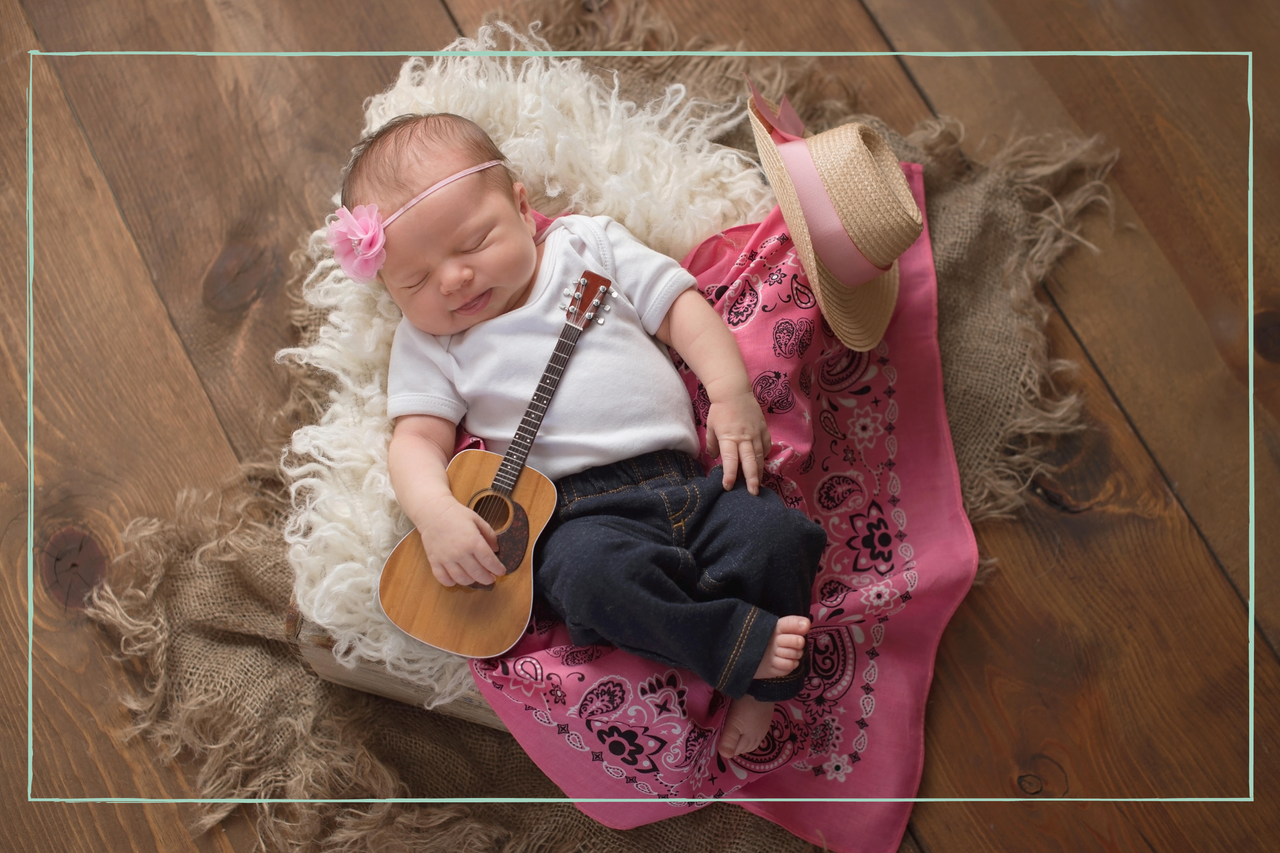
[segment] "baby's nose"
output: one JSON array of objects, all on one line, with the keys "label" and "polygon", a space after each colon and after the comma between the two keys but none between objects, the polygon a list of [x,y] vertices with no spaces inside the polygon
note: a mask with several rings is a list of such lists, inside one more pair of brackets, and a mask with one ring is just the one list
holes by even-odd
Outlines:
[{"label": "baby's nose", "polygon": [[450,294],[466,286],[474,277],[473,271],[467,264],[450,264],[442,275],[442,293]]}]

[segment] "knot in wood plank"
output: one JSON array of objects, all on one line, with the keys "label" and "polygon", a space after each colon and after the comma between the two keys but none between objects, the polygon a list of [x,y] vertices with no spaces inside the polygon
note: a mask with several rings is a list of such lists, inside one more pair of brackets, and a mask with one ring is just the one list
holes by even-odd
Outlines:
[{"label": "knot in wood plank", "polygon": [[202,282],[202,303],[212,311],[222,314],[238,314],[260,298],[271,282],[279,279],[283,271],[277,252],[273,247],[260,245],[250,239],[231,237],[212,262]]},{"label": "knot in wood plank", "polygon": [[93,535],[73,526],[68,526],[52,535],[41,552],[41,575],[45,589],[52,599],[66,609],[84,609],[86,593],[105,576],[106,564],[105,554]]},{"label": "knot in wood plank", "polygon": [[1258,355],[1272,363],[1280,363],[1280,311],[1272,310],[1263,310],[1254,315],[1254,348]]},{"label": "knot in wood plank", "polygon": [[1069,789],[1069,782],[1066,770],[1059,762],[1042,753],[1036,753],[1023,763],[1016,781],[1019,790],[1025,795],[1041,798],[1056,798],[1065,796]]}]

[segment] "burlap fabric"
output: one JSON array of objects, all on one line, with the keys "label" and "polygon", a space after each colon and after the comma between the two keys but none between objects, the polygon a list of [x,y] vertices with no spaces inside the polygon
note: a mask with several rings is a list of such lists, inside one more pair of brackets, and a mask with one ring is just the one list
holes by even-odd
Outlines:
[{"label": "burlap fabric", "polygon": [[[396,797],[560,797],[560,793],[504,733],[332,685],[313,676],[283,636],[292,581],[281,536],[290,496],[277,462],[246,464],[245,477],[220,497],[185,497],[174,521],[138,520],[125,532],[131,551],[91,597],[89,613],[118,639],[122,654],[141,659],[149,674],[137,694],[125,700],[136,716],[127,736],[147,735],[168,759],[185,753],[198,763],[197,791],[204,798],[382,799]],[[1096,140],[1027,137],[1011,141],[981,167],[960,154],[961,129],[953,120],[930,120],[904,138],[871,116],[851,114],[852,99],[823,99],[836,90],[814,65],[755,63],[751,72],[771,99],[785,91],[814,131],[855,118],[882,132],[899,157],[925,166],[927,207],[939,284],[939,333],[949,418],[967,508],[974,522],[1014,513],[1039,465],[1044,436],[1079,428],[1078,401],[1055,392],[1051,379],[1068,366],[1048,359],[1042,330],[1046,312],[1033,291],[1062,253],[1076,242],[1079,216],[1091,205],[1110,206],[1104,179],[1115,157]],[[270,850],[361,851],[802,851],[812,846],[736,806],[723,804],[626,832],[608,830],[566,804],[285,803],[254,807],[263,847]],[[535,17],[546,22],[541,34],[560,49],[674,48],[680,45],[670,27],[632,4],[590,12],[575,0],[558,0],[507,14],[516,26]],[[692,94],[720,102],[739,96],[745,59],[638,58],[618,63],[624,93],[641,101],[673,79],[687,83]],[[285,430],[320,417],[325,378],[297,371],[281,422]],[[304,340],[315,335],[324,318],[300,310],[293,321]],[[221,820],[234,806],[206,805],[197,833]],[[750,148],[750,136],[743,120],[723,141]],[[263,455],[276,460],[283,438]]]}]

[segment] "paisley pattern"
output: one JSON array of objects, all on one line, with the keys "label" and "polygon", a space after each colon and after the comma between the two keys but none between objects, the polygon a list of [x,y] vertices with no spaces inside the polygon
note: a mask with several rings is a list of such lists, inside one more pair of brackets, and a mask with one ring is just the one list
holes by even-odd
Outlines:
[{"label": "paisley pattern", "polygon": [[734,329],[744,326],[754,315],[760,301],[758,292],[752,285],[748,279],[744,278],[729,288],[729,293],[735,296],[725,315],[726,323]]},{"label": "paisley pattern", "polygon": [[795,398],[786,374],[776,370],[766,370],[757,375],[752,384],[752,391],[763,412],[767,415],[774,413],[784,413],[789,411],[795,406]]},{"label": "paisley pattern", "polygon": [[[575,647],[565,626],[535,617],[521,643],[500,660],[472,662],[477,684],[522,745],[571,798],[637,798],[644,804],[579,802],[580,809],[612,826],[634,826],[734,796],[795,798],[912,797],[919,782],[921,718],[937,636],[972,578],[977,556],[954,489],[911,488],[907,456],[926,445],[898,438],[901,419],[935,417],[941,409],[941,384],[911,398],[937,408],[910,408],[899,378],[924,383],[937,374],[936,342],[928,358],[896,348],[894,322],[876,350],[860,354],[843,347],[822,317],[778,210],[760,226],[726,231],[724,253],[699,275],[699,289],[736,336],[774,440],[761,482],[825,527],[828,542],[814,587],[808,648],[811,668],[797,697],[776,704],[767,737],[755,751],[725,762],[715,751],[727,699],[687,671],[655,664],[605,646]],[[794,832],[838,851],[896,850],[911,802],[760,809]],[[899,309],[912,287],[932,301],[934,287],[927,239],[922,241],[927,274],[902,272]],[[683,363],[674,359],[691,395],[701,440],[705,441],[706,391]],[[928,445],[930,461],[951,453],[948,435]],[[911,531],[931,533],[918,558]],[[943,592],[924,592],[944,580]],[[922,205],[919,171],[915,190]]]},{"label": "paisley pattern", "polygon": [[803,357],[813,339],[813,323],[805,317],[795,320],[783,317],[775,323],[773,331],[773,351],[776,358],[794,358]]}]

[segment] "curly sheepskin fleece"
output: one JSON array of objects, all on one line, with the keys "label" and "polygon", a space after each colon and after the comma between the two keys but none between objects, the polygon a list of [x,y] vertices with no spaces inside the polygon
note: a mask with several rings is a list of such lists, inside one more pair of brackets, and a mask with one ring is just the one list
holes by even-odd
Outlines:
[{"label": "curly sheepskin fleece", "polygon": [[[759,166],[737,151],[710,142],[744,119],[742,104],[726,108],[690,100],[681,85],[670,86],[663,97],[643,106],[620,100],[617,81],[593,75],[578,59],[455,56],[406,61],[391,89],[368,100],[363,133],[369,134],[396,115],[446,111],[473,119],[491,135],[530,192],[534,206],[550,216],[563,211],[610,215],[655,249],[678,259],[709,235],[732,226],[761,219],[775,203]],[[393,626],[379,608],[377,593],[382,561],[412,527],[396,502],[386,466],[392,426],[386,414],[386,380],[391,341],[401,314],[381,286],[363,287],[346,277],[333,259],[322,227],[311,234],[308,251],[314,266],[303,288],[309,308],[327,313],[328,320],[312,345],[283,350],[276,356],[334,376],[328,407],[318,423],[295,431],[284,462],[292,481],[292,510],[286,532],[299,612],[333,636],[335,657],[350,667],[359,659],[384,664],[393,674],[429,687],[437,695],[432,705],[450,702],[473,688],[466,659],[422,645]],[[549,49],[534,33],[520,34],[501,24],[449,46],[458,51],[497,50],[499,40],[520,51]]]}]

